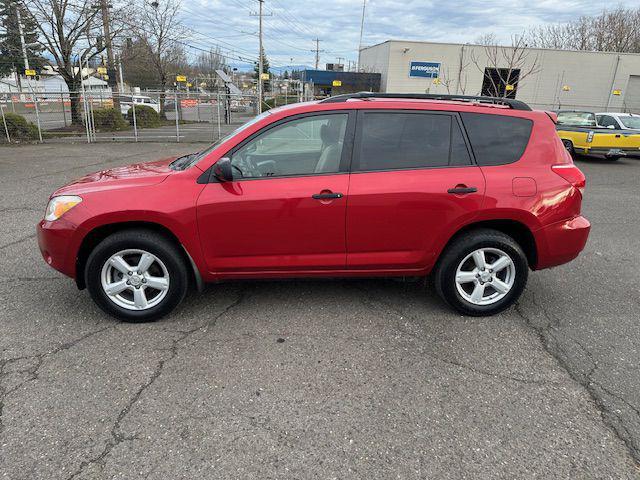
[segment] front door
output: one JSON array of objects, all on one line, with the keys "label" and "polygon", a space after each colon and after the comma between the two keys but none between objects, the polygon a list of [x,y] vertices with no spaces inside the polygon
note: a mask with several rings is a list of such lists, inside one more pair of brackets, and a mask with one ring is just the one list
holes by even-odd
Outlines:
[{"label": "front door", "polygon": [[346,162],[349,148],[345,148],[349,118],[349,113],[326,113],[328,114],[298,116],[266,127],[229,153],[234,174],[234,182],[208,183],[197,201],[198,225],[203,249],[209,270],[214,273],[241,274],[260,272],[313,271],[331,269],[344,269],[346,264],[345,223],[349,178]]},{"label": "front door", "polygon": [[450,113],[411,111],[375,111],[359,112],[354,157],[353,172],[351,176],[347,217],[347,264],[351,270],[396,270],[421,272],[434,263],[437,245],[445,233],[456,229],[470,220],[482,206],[485,182],[480,168],[472,164],[468,148],[457,115]]}]

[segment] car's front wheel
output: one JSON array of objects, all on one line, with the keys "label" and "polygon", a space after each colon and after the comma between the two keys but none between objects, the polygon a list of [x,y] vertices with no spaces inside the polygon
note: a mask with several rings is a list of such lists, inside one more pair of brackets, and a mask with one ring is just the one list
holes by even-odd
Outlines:
[{"label": "car's front wheel", "polygon": [[184,298],[188,285],[188,272],[178,247],[161,235],[147,230],[125,230],[111,235],[98,244],[91,253],[86,263],[85,274],[87,287],[93,299],[102,310],[127,322],[143,322],[156,320],[172,311]]},{"label": "car's front wheel", "polygon": [[512,238],[501,232],[489,229],[478,229],[463,235],[453,241],[442,254],[434,273],[434,279],[437,292],[450,305],[466,315],[479,316],[492,315],[504,310],[516,302],[526,285],[528,274],[528,264],[527,259],[519,244]]}]

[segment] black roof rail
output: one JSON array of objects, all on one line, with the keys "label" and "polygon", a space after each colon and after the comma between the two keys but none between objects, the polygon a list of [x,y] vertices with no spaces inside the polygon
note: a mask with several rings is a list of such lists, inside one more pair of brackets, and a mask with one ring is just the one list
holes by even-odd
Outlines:
[{"label": "black roof rail", "polygon": [[318,103],[338,103],[345,102],[351,99],[360,99],[364,100],[369,99],[415,99],[438,100],[467,102],[478,103],[485,103],[497,105],[504,105],[516,110],[531,111],[532,109],[527,104],[522,101],[508,98],[480,96],[437,94],[387,93],[365,92],[359,92],[355,93],[345,94],[330,97],[322,100]]}]

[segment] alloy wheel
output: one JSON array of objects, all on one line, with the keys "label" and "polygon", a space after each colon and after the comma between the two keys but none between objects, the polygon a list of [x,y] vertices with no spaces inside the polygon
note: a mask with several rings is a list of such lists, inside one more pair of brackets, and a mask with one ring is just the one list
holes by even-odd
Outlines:
[{"label": "alloy wheel", "polygon": [[147,310],[159,304],[165,297],[169,289],[170,280],[168,271],[164,263],[155,255],[147,251],[139,249],[126,249],[118,252],[109,257],[103,266],[101,273],[101,285],[104,292],[111,301],[120,307],[130,310]]},{"label": "alloy wheel", "polygon": [[467,255],[458,265],[455,278],[457,291],[463,299],[472,304],[481,306],[493,304],[503,299],[511,290],[515,282],[516,272],[515,264],[509,255],[497,248],[480,248]]}]

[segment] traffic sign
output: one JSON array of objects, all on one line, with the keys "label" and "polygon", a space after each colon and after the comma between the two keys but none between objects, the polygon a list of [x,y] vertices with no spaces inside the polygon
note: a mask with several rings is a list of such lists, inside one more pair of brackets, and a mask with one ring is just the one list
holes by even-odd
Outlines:
[{"label": "traffic sign", "polygon": [[334,87],[338,87],[342,86],[342,84],[341,80],[333,80],[332,82],[332,86]]},{"label": "traffic sign", "polygon": [[104,67],[98,67],[97,70],[98,73],[103,75],[107,74],[107,69]]},{"label": "traffic sign", "polygon": [[176,77],[176,81],[179,82],[185,82],[187,81],[187,77],[183,75],[177,75]]},{"label": "traffic sign", "polygon": [[36,76],[36,71],[32,69],[26,69],[25,71],[25,75],[28,76]]}]

